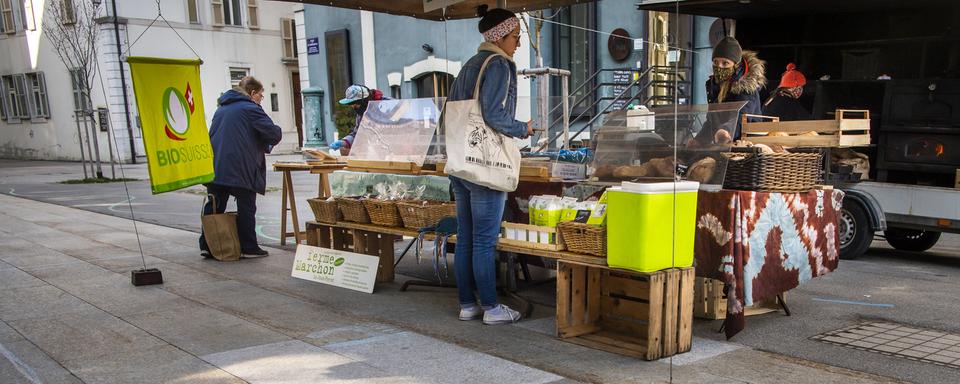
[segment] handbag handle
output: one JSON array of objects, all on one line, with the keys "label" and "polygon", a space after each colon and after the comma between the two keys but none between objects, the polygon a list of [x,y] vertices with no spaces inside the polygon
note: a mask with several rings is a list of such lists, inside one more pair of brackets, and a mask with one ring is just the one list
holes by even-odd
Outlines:
[{"label": "handbag handle", "polygon": [[205,198],[201,207],[201,217],[205,215],[204,212],[203,208],[208,200],[211,201],[213,213],[211,214],[217,214],[217,210],[216,199],[214,195],[208,193]]}]

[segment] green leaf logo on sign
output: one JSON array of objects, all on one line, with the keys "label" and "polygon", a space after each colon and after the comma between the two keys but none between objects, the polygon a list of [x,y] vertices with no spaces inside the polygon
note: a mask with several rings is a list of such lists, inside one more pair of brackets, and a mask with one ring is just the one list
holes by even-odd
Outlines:
[{"label": "green leaf logo on sign", "polygon": [[334,266],[339,266],[343,264],[345,260],[343,257],[339,257],[341,258],[337,258],[334,262]]}]

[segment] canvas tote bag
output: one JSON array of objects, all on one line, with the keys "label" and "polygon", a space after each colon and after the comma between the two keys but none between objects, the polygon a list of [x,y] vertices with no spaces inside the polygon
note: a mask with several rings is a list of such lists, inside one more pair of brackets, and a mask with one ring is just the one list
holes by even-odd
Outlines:
[{"label": "canvas tote bag", "polygon": [[213,257],[217,260],[222,261],[234,261],[240,259],[241,253],[238,231],[237,230],[237,216],[236,212],[216,213],[217,206],[215,198],[212,194],[206,195],[213,207],[213,213],[209,214],[203,215],[201,209],[201,221],[205,239]]},{"label": "canvas tote bag", "polygon": [[488,64],[493,57],[498,55],[489,55],[482,66],[476,82],[472,99],[459,101],[447,101],[444,106],[443,123],[446,133],[445,142],[447,154],[445,173],[498,191],[510,192],[516,190],[519,179],[521,157],[519,149],[514,140],[489,127],[483,120],[479,98],[480,81]]}]

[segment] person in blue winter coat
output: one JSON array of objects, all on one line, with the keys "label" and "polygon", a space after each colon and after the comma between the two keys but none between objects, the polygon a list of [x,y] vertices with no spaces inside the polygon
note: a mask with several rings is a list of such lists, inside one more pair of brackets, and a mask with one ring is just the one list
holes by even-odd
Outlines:
[{"label": "person in blue winter coat", "polygon": [[[281,128],[270,119],[260,105],[264,94],[263,86],[257,79],[248,76],[242,79],[237,87],[220,95],[209,133],[214,156],[214,180],[206,185],[207,193],[213,196],[217,205],[217,212],[225,212],[228,197],[233,195],[237,204],[237,226],[242,255],[246,257],[260,257],[269,255],[267,251],[259,247],[255,230],[256,194],[265,194],[266,184],[265,156],[282,138]],[[212,257],[202,232],[198,243],[203,257]],[[213,213],[213,205],[208,200],[203,209],[203,214]]]},{"label": "person in blue winter coat", "polygon": [[[521,313],[497,302],[494,254],[507,193],[475,184],[450,175],[450,181],[456,202],[458,228],[455,252],[455,273],[459,294],[459,319],[464,321],[482,318],[485,325],[511,323],[521,320]],[[477,9],[481,18],[478,27],[485,41],[480,46],[477,54],[468,60],[459,73],[448,96],[448,101],[470,100],[474,98],[473,92],[484,61],[491,55],[499,55],[490,61],[480,81],[479,96],[482,118],[489,127],[507,136],[521,138],[530,136],[533,131],[532,122],[516,121],[517,87],[516,65],[512,58],[520,43],[520,33],[519,20],[513,12],[503,9],[495,9],[488,11],[484,5]]]}]

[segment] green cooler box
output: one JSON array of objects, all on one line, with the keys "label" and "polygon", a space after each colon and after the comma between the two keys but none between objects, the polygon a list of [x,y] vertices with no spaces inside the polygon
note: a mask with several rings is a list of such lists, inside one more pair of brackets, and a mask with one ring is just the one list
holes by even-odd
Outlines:
[{"label": "green cooler box", "polygon": [[621,187],[608,188],[607,225],[607,262],[610,267],[625,269],[641,272],[653,272],[674,267],[690,267],[693,263],[693,256],[697,203],[697,192],[700,184],[696,182],[683,181],[675,183],[668,182],[658,183],[636,183],[624,182]]}]

